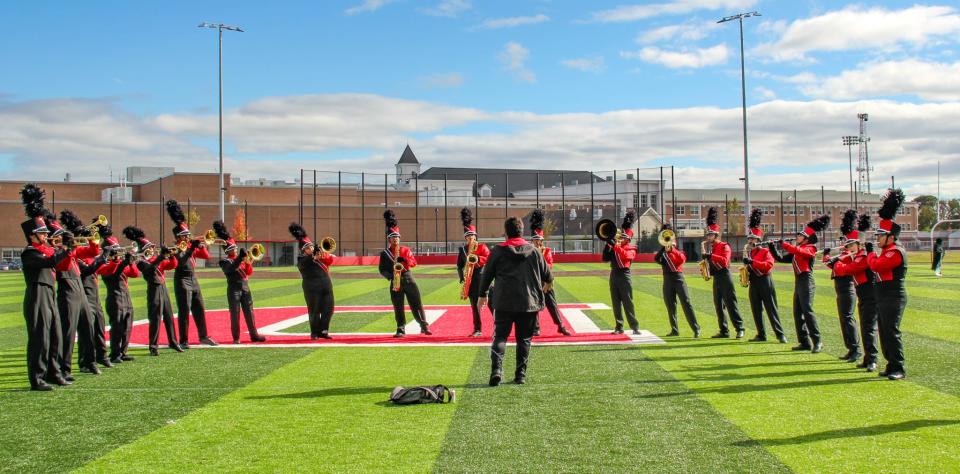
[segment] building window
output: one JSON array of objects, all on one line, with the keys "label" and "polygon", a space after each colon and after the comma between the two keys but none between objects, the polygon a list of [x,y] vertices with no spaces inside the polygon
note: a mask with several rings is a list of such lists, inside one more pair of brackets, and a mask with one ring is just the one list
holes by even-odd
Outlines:
[{"label": "building window", "polygon": [[657,195],[650,195],[650,207],[655,209],[658,208],[657,203]]},{"label": "building window", "polygon": [[645,194],[641,194],[640,197],[640,204],[639,208],[646,208],[647,206],[648,200],[648,196]]},{"label": "building window", "polygon": [[700,216],[700,209],[699,205],[695,205],[690,207],[690,215],[693,216]]},{"label": "building window", "polygon": [[683,216],[681,215],[685,215],[685,206],[677,206],[676,211],[677,214]]}]

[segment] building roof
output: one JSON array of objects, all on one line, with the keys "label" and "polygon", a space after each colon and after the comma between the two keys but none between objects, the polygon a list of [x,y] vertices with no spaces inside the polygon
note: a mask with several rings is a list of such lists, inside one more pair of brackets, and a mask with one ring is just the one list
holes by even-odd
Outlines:
[{"label": "building roof", "polygon": [[[719,202],[725,199],[744,201],[744,188],[682,189],[675,189],[677,203],[704,202]],[[782,191],[784,203],[793,202],[794,190],[752,190],[750,194],[752,203],[775,203],[779,204]],[[851,199],[850,191],[828,190],[823,190],[822,200],[828,203],[849,203]],[[807,203],[814,202],[819,203],[821,199],[821,189],[809,189],[805,190],[796,190],[796,201]],[[856,198],[857,203],[868,203],[872,204],[880,202],[881,196],[877,194],[857,193]],[[665,189],[663,194],[668,203],[673,190]]]},{"label": "building roof", "polygon": [[420,164],[414,153],[408,144],[405,148],[397,164]]},{"label": "building roof", "polygon": [[[596,182],[602,182],[604,179],[588,171],[558,170],[503,169],[470,168],[448,167],[433,167],[418,175],[419,179],[441,180],[445,178],[449,180],[460,180],[477,181],[477,186],[489,185],[492,189],[492,197],[504,197],[507,192],[513,193],[518,191],[536,189],[539,181],[540,186],[546,187],[559,186],[561,178],[565,185],[574,185],[580,183],[589,183],[592,178]],[[509,183],[506,182],[509,174]]]}]

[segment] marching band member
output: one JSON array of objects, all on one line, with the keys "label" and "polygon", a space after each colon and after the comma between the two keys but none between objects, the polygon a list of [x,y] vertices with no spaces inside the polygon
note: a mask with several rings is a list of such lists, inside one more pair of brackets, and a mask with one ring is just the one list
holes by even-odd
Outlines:
[{"label": "marching band member", "polygon": [[899,380],[905,377],[905,359],[900,328],[900,324],[907,301],[907,295],[904,283],[907,270],[907,257],[905,249],[898,245],[897,241],[902,227],[894,221],[895,217],[905,198],[901,189],[889,189],[877,214],[881,219],[878,227],[875,231],[879,247],[877,254],[868,249],[868,263],[871,270],[877,274],[878,280],[876,284],[878,299],[879,330],[881,350],[887,363],[886,368],[878,375],[887,377],[891,380]]},{"label": "marching band member", "polygon": [[744,338],[744,325],[738,309],[738,301],[732,278],[729,269],[732,252],[730,245],[720,240],[721,232],[717,223],[718,215],[716,208],[711,207],[707,214],[706,251],[702,256],[709,264],[709,270],[713,280],[713,300],[720,331],[711,338],[728,338],[730,335],[724,312],[725,308],[736,331],[736,339]]},{"label": "marching band member", "polygon": [[61,376],[59,361],[60,335],[58,309],[55,300],[55,267],[69,256],[64,249],[56,249],[48,245],[49,230],[44,219],[44,191],[33,184],[27,184],[20,192],[28,219],[20,224],[27,244],[21,254],[22,272],[26,284],[23,301],[23,311],[27,328],[27,343],[26,350],[28,379],[32,390],[39,391],[49,391],[53,389],[47,382],[63,386],[71,384]]},{"label": "marching band member", "polygon": [[128,278],[140,278],[140,273],[135,264],[136,256],[131,252],[124,252],[115,237],[110,235],[103,238],[107,255],[107,262],[98,268],[96,272],[103,280],[107,289],[105,297],[105,308],[110,322],[109,359],[112,364],[133,361],[134,357],[127,354],[134,317],[133,313],[134,309],[128,286]]},{"label": "marching band member", "polygon": [[[853,275],[839,275],[836,270],[836,264],[840,262],[846,263],[850,261],[851,255],[846,250],[833,257],[830,257],[831,249],[826,247],[823,252],[823,262],[831,271],[831,278],[834,282],[837,307],[843,340],[848,352],[839,359],[849,362],[857,362],[861,356],[859,335],[856,320],[854,316],[855,290]],[[849,209],[844,213],[840,227],[840,231],[844,238],[854,232],[857,218],[857,210]]]},{"label": "marching band member", "polygon": [[407,300],[414,318],[418,322],[421,328],[421,334],[431,335],[422,303],[419,289],[411,271],[417,264],[416,259],[410,248],[400,245],[401,234],[395,214],[392,210],[386,210],[384,214],[388,247],[381,251],[379,263],[379,273],[391,283],[390,295],[394,310],[397,327],[394,337],[400,338],[405,336],[405,328],[406,322],[404,308],[404,296]]},{"label": "marching band member", "polygon": [[[532,213],[530,220],[531,233],[531,237],[534,248],[541,252],[548,267],[551,272],[554,262],[552,249],[544,245],[544,233],[543,229],[544,215],[542,209],[535,209]],[[572,335],[564,326],[560,314],[554,289],[552,285],[550,290],[545,293],[545,299],[544,304],[553,321],[557,326],[558,332],[566,336]],[[533,336],[539,336],[540,332],[539,315],[534,321],[534,329]]]},{"label": "marching band member", "polygon": [[757,331],[757,335],[749,341],[756,342],[767,341],[763,315],[765,309],[771,328],[780,344],[788,342],[779,317],[776,290],[772,276],[774,265],[774,258],[768,249],[757,245],[762,240],[763,234],[760,224],[763,212],[761,208],[754,208],[751,212],[749,223],[749,232],[747,236],[749,253],[744,255],[743,262],[749,272],[749,298],[753,317]]},{"label": "marching band member", "polygon": [[251,342],[263,342],[267,339],[263,336],[259,335],[254,316],[252,294],[249,287],[248,281],[254,270],[246,249],[239,248],[227,229],[223,221],[213,221],[213,229],[219,239],[223,240],[226,254],[218,263],[227,280],[227,295],[231,324],[231,333],[234,344],[240,344],[240,323],[239,318],[242,311]]},{"label": "marching band member", "polygon": [[833,268],[836,275],[853,277],[857,300],[857,308],[860,321],[860,330],[864,353],[864,360],[856,367],[865,368],[869,373],[877,370],[878,345],[877,336],[878,327],[877,310],[877,300],[875,286],[875,273],[870,270],[868,262],[868,252],[872,252],[873,244],[868,242],[865,251],[859,239],[871,226],[871,220],[869,214],[864,214],[859,217],[857,228],[846,235],[845,248],[849,255],[845,258],[838,259]]},{"label": "marching band member", "polygon": [[82,231],[84,226],[78,217],[69,210],[65,210],[60,213],[60,225],[54,225],[54,236],[61,236],[64,248],[68,251],[68,258],[60,262],[57,267],[57,300],[63,334],[61,342],[60,361],[61,372],[66,380],[72,381],[72,361],[75,338],[78,352],[78,364],[82,372],[98,375],[100,371],[95,362],[94,335],[94,315],[90,307],[81,279],[81,274],[78,260],[86,258],[96,258],[100,253],[99,246],[90,239],[86,245],[80,246],[73,243],[75,237]]},{"label": "marching band member", "polygon": [[333,287],[328,268],[334,264],[334,256],[312,242],[305,229],[298,223],[294,222],[289,225],[288,229],[290,233],[298,242],[302,254],[298,258],[297,265],[302,277],[302,288],[308,311],[308,315],[311,331],[311,340],[332,338],[329,334],[329,326],[335,309]]},{"label": "marching band member", "polygon": [[809,350],[814,353],[818,353],[822,351],[821,335],[813,305],[815,293],[815,281],[812,274],[812,265],[817,251],[815,245],[818,241],[817,232],[822,231],[828,224],[830,219],[829,215],[822,215],[807,224],[804,230],[798,233],[795,245],[785,241],[781,242],[781,246],[787,253],[782,255],[771,241],[769,248],[778,262],[785,263],[791,263],[795,274],[795,284],[793,298],[793,315],[799,344],[791,350]]},{"label": "marching band member", "polygon": [[623,313],[626,313],[627,321],[632,330],[633,334],[640,334],[638,321],[635,315],[630,267],[637,252],[637,248],[629,244],[633,234],[632,226],[635,218],[635,212],[631,210],[626,213],[622,225],[622,231],[618,237],[612,237],[608,240],[602,254],[602,260],[610,263],[611,269],[609,279],[609,283],[615,323],[613,334],[623,334]]},{"label": "marching band member", "polygon": [[153,356],[159,356],[158,345],[161,318],[165,329],[169,347],[177,352],[184,352],[179,345],[173,319],[173,309],[165,282],[164,271],[176,269],[177,261],[168,247],[161,247],[157,251],[157,246],[148,240],[142,230],[133,226],[128,226],[123,229],[123,233],[127,239],[136,242],[139,253],[143,256],[136,264],[143,278],[147,283],[147,293],[149,332],[149,353]]},{"label": "marching band member", "polygon": [[[461,219],[464,231],[465,244],[459,248],[457,266],[460,284],[464,286],[461,292],[461,299],[469,299],[473,317],[473,332],[470,337],[477,337],[481,336],[482,323],[481,318],[481,309],[478,304],[481,271],[489,257],[490,251],[486,244],[479,243],[476,228],[472,223],[474,219],[469,208],[462,208],[461,213]],[[472,258],[476,258],[475,264],[467,261]]]},{"label": "marching band member", "polygon": [[[104,255],[105,251],[101,246],[101,254],[96,257],[81,258],[77,260],[80,270],[82,284],[93,319],[94,354],[96,363],[108,368],[113,367],[107,356],[106,330],[104,314],[99,295],[99,280],[97,271],[105,262]],[[108,237],[112,236],[112,230],[109,225],[96,225],[97,233],[100,237],[101,243]],[[83,228],[81,236],[91,237],[92,233],[87,228]]]},{"label": "marching band member", "polygon": [[[668,246],[660,248],[653,259],[661,266],[663,276],[662,293],[672,331],[667,336],[672,337],[679,336],[677,312],[677,300],[679,300],[682,310],[695,338],[700,336],[701,330],[691,303],[688,290],[683,273],[683,265],[686,261],[686,255],[671,242]],[[671,224],[663,224],[661,228],[661,234],[665,231],[673,231]]]},{"label": "marching band member", "polygon": [[[209,337],[205,317],[205,306],[200,285],[195,273],[196,258],[206,260],[211,257],[205,244],[200,239],[193,239],[182,208],[176,200],[167,200],[166,205],[167,211],[175,225],[172,230],[179,248],[172,254],[178,263],[174,271],[174,292],[178,310],[179,346],[184,349],[189,349],[188,337],[191,314],[196,324],[199,340],[203,344],[210,346],[217,346],[216,342]],[[184,242],[187,246],[186,250],[180,250],[179,246]]]}]

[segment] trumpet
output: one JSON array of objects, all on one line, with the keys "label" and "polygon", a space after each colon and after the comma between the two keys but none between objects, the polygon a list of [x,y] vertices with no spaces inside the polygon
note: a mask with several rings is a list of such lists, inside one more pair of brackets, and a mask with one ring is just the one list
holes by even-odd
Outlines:
[{"label": "trumpet", "polygon": [[104,215],[98,215],[97,219],[92,223],[84,227],[92,231],[96,230],[96,228],[108,225],[108,218]]},{"label": "trumpet", "polygon": [[205,232],[202,239],[203,243],[208,246],[217,245],[226,245],[226,241],[218,238],[216,232],[212,229]]},{"label": "trumpet", "polygon": [[796,238],[787,238],[783,239],[773,239],[760,242],[755,245],[760,246],[765,246],[771,244],[776,244],[784,242],[792,242],[796,240]]},{"label": "trumpet", "polygon": [[[750,283],[749,275],[750,271],[747,265],[745,263],[740,269],[739,273],[740,281],[740,285],[743,287],[749,287]],[[748,243],[744,245],[743,252],[743,257],[746,258],[750,255],[749,254],[753,247],[752,243],[748,242]]]},{"label": "trumpet", "polygon": [[74,237],[73,242],[75,246],[80,246],[93,244],[100,245],[101,239],[98,233],[94,233],[93,235],[88,237],[84,236]]},{"label": "trumpet", "polygon": [[599,240],[606,241],[612,240],[616,241],[620,239],[623,231],[616,226],[615,222],[609,219],[601,219],[596,225],[595,230],[595,234]]},{"label": "trumpet", "polygon": [[249,261],[254,262],[262,260],[265,255],[265,247],[259,243],[254,243],[247,251],[247,257]]},{"label": "trumpet", "polygon": [[[709,281],[712,277],[709,270],[709,264],[707,260],[702,258],[699,264],[699,270],[701,275],[705,281]],[[706,249],[707,241],[701,241],[701,256],[707,253]]]},{"label": "trumpet", "polygon": [[658,242],[662,247],[667,248],[674,246],[676,239],[675,232],[669,229],[664,229],[658,236]]}]

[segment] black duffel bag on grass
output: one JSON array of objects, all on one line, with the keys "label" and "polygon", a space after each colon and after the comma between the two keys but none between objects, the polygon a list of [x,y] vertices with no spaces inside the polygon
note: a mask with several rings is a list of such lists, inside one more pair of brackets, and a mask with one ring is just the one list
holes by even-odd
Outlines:
[{"label": "black duffel bag on grass", "polygon": [[[396,387],[391,393],[390,400],[394,403],[400,405],[436,403],[450,403],[455,401],[455,391],[443,385],[438,385],[434,386],[422,386],[407,388],[400,386]],[[444,399],[446,395],[446,402]]]}]

